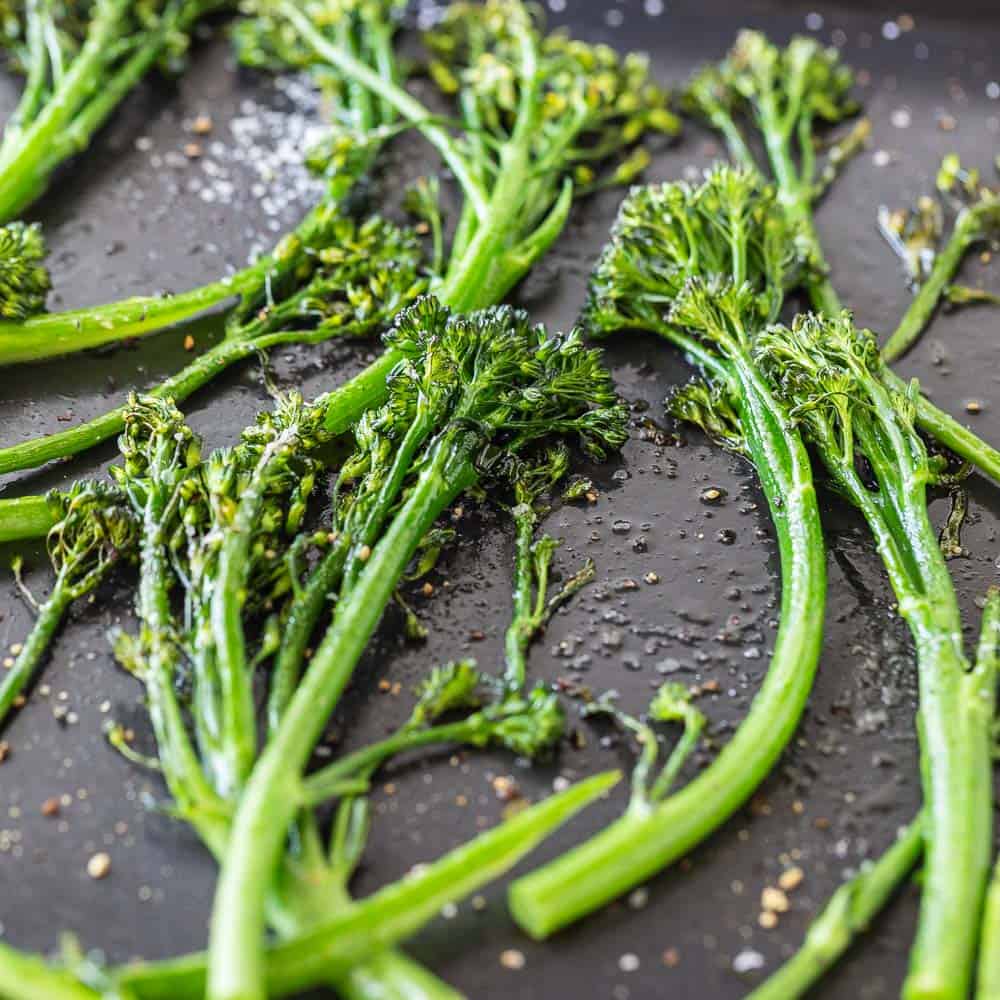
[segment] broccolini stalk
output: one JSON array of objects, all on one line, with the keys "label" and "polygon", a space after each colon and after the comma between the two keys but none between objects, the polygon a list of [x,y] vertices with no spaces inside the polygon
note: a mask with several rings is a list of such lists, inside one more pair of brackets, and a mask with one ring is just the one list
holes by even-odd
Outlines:
[{"label": "broccolini stalk", "polygon": [[782,559],[781,621],[770,666],[746,718],[712,764],[678,792],[651,802],[644,794],[611,826],[555,861],[513,883],[509,902],[515,919],[532,936],[545,937],[617,897],[695,847],[740,807],[768,774],[795,731],[810,691],[820,650],[826,578],[825,551],[808,457],[800,436],[763,377],[752,353],[764,325],[778,316],[787,291],[803,279],[796,231],[779,208],[774,190],[762,184],[756,172],[719,165],[697,187],[680,183],[634,189],[623,205],[610,242],[593,275],[585,322],[597,333],[627,329],[654,330],[679,347],[700,368],[706,382],[691,385],[674,400],[675,408],[754,464],[769,504]]},{"label": "broccolini stalk", "polygon": [[595,578],[595,569],[592,559],[568,579],[558,591],[550,596],[549,578],[552,560],[558,545],[557,540],[545,533],[536,540],[535,533],[541,513],[539,502],[563,477],[568,467],[568,456],[564,447],[551,450],[536,462],[517,463],[512,473],[515,504],[511,511],[515,526],[515,568],[513,594],[514,613],[505,635],[505,687],[519,693],[526,683],[528,650],[532,643],[561,605]]},{"label": "broccolini stalk", "polygon": [[951,283],[966,256],[974,247],[1000,235],[1000,195],[981,183],[978,172],[963,169],[958,157],[953,154],[944,159],[937,177],[937,188],[943,199],[954,205],[954,221],[947,239],[943,238],[944,212],[940,203],[933,198],[923,197],[913,212],[891,212],[883,206],[879,214],[880,229],[904,264],[907,276],[917,291],[916,296],[894,332],[882,347],[882,355],[889,363],[905,354],[917,341],[931,320],[942,298],[955,304],[975,298],[975,290],[953,289]]},{"label": "broccolini stalk", "polygon": [[[386,476],[398,501],[387,518],[381,503],[372,504],[372,517],[382,524],[376,538],[348,554],[332,624],[320,643],[257,764],[241,798],[217,891],[212,923],[208,996],[246,1000],[265,996],[263,953],[264,905],[289,827],[303,801],[303,774],[311,752],[420,542],[447,505],[503,462],[542,439],[575,436],[595,457],[625,441],[627,417],[595,352],[584,349],[577,334],[553,337],[529,325],[524,315],[499,307],[462,318],[428,297],[404,312],[386,340],[402,359],[389,378],[389,399],[378,417],[384,434],[402,445],[412,425],[426,423],[424,444],[411,452],[402,474]],[[352,460],[360,467],[381,463],[392,469],[391,457],[361,451]],[[351,547],[366,537],[364,521],[352,528]],[[371,448],[377,439],[362,439],[358,449]],[[363,567],[353,573],[354,559]]]},{"label": "broccolini stalk", "polygon": [[[218,860],[225,851],[246,740],[253,739],[253,725],[240,716],[240,701],[258,660],[266,658],[281,620],[272,613],[265,623],[259,652],[240,677],[224,676],[224,670],[232,667],[232,649],[221,651],[214,637],[213,618],[218,592],[232,589],[233,572],[243,581],[236,613],[254,617],[280,603],[290,585],[283,555],[299,526],[319,467],[311,457],[310,414],[318,420],[322,412],[305,406],[295,395],[279,401],[275,413],[262,415],[236,448],[219,450],[202,463],[195,460],[197,445],[175,408],[154,398],[132,402],[126,419],[131,431],[122,441],[127,463],[118,473],[141,503],[146,503],[148,473],[141,455],[158,452],[156,444],[164,437],[185,443],[189,464],[180,469],[168,465],[158,476],[175,480],[170,501],[159,520],[147,522],[143,545],[143,588],[160,593],[179,583],[184,589],[183,618],[169,621],[170,645],[157,645],[152,641],[166,619],[158,601],[140,601],[141,631],[137,640],[120,634],[115,646],[120,661],[146,684],[160,758],[156,761],[174,800],[173,810],[192,826]],[[336,872],[315,845],[316,834],[309,818],[302,817],[301,850],[284,859],[280,890],[269,901],[269,921],[284,938],[327,918],[348,905],[347,884],[351,870]],[[455,1000],[454,992],[405,957],[386,953],[373,968],[359,968],[334,985],[347,1000],[400,997]],[[178,671],[186,657],[192,682],[190,709],[199,759],[175,700],[161,690],[151,669],[159,664],[167,674]],[[239,635],[225,634],[219,645],[238,643]],[[148,438],[152,447],[136,447]]]},{"label": "broccolini stalk", "polygon": [[[4,281],[3,268],[19,273],[28,254],[15,243],[25,227],[0,229],[0,317],[7,322],[0,322],[0,366],[40,360],[159,332],[234,298],[262,305],[267,303],[267,287],[302,266],[301,252],[314,253],[327,247],[325,243],[315,244],[318,223],[348,192],[373,161],[391,123],[392,114],[379,114],[366,95],[347,94],[321,67],[314,75],[330,97],[335,119],[328,137],[306,156],[308,164],[330,182],[322,200],[271,255],[229,277],[180,294],[130,298],[114,303],[42,316],[49,278],[41,264],[46,252],[34,227],[27,231],[32,238],[31,275],[41,291],[17,308],[30,295]],[[391,13],[395,3],[360,4],[341,2],[341,31],[357,57],[394,73],[392,40],[396,25]],[[237,36],[241,61],[259,68],[310,71],[314,62],[295,50],[265,51],[244,31]]]},{"label": "broccolini stalk", "polygon": [[63,512],[63,495],[54,490],[47,494],[0,500],[0,543],[44,538],[60,519]]},{"label": "broccolini stalk", "polygon": [[[855,876],[839,888],[813,922],[799,951],[750,994],[747,1000],[793,1000],[806,994],[848,949],[857,937],[865,931],[919,861],[923,852],[925,816],[923,812],[899,834],[896,841],[877,861],[865,864]],[[1000,669],[1000,591],[992,587],[986,599],[975,669],[983,678],[983,693],[989,700],[994,697],[990,676],[995,680]],[[997,905],[991,890],[983,923],[977,989],[983,998],[996,996],[996,986],[988,986],[990,973],[986,967],[996,959],[991,946],[991,904]]]},{"label": "broccolini stalk", "polygon": [[21,101],[5,128],[0,147],[0,221],[11,221],[45,192],[56,169],[66,160],[85,149],[119,104],[157,63],[173,70],[180,64],[196,23],[212,12],[234,6],[227,0],[157,0],[139,5],[131,0],[90,0],[81,4],[62,0],[19,0],[7,5],[7,31],[2,40],[27,79]]},{"label": "broccolini stalk", "polygon": [[[574,196],[604,183],[627,184],[645,164],[647,155],[634,146],[647,130],[675,133],[679,124],[666,107],[667,95],[650,81],[646,61],[634,53],[622,58],[605,46],[592,46],[557,33],[544,34],[534,12],[519,0],[489,0],[484,4],[457,2],[446,9],[442,22],[426,36],[433,79],[457,107],[457,133],[386,74],[361,63],[337,38],[336,23],[326,26],[322,1],[256,0],[248,6],[252,18],[287,45],[292,35],[332,69],[390,107],[434,145],[460,185],[463,205],[444,269],[436,275],[432,290],[446,305],[462,311],[496,305],[548,249],[562,229]],[[357,421],[366,406],[385,399],[385,380],[400,356],[391,350],[328,400],[328,428],[340,434]]]},{"label": "broccolini stalk", "polygon": [[[236,309],[227,317],[223,339],[183,369],[148,392],[162,399],[184,400],[232,364],[277,346],[295,343],[319,343],[334,337],[359,336],[381,327],[422,290],[424,282],[419,272],[421,256],[416,236],[375,216],[361,223],[348,216],[338,198],[328,198],[309,217],[297,233],[284,239],[266,265],[261,266]],[[124,405],[77,427],[0,450],[0,474],[35,467],[58,458],[79,453],[113,436],[123,428]]]},{"label": "broccolini stalk", "polygon": [[828,277],[828,270],[813,220],[813,210],[851,154],[861,149],[870,127],[864,119],[844,141],[832,145],[823,166],[817,162],[820,128],[841,123],[857,114],[860,105],[850,96],[855,81],[852,70],[840,62],[839,52],[805,36],[794,37],[785,49],[772,44],[761,32],[748,30],[740,32],[731,51],[721,63],[701,68],[690,81],[685,97],[690,107],[723,135],[733,160],[749,168],[758,167],[743,132],[746,123],[760,135],[765,148],[767,165],[777,187],[780,204],[807,243],[813,269],[805,284],[817,309],[836,312],[841,306]]},{"label": "broccolini stalk", "polygon": [[[790,328],[772,327],[759,341],[759,358],[792,415],[816,449],[837,486],[862,512],[872,531],[898,601],[899,612],[912,630],[917,655],[920,699],[918,719],[925,812],[924,834],[925,860],[920,918],[903,995],[909,1000],[965,998],[972,976],[979,924],[989,871],[992,840],[992,736],[995,675],[990,662],[971,670],[964,653],[958,600],[927,510],[926,488],[940,478],[942,460],[931,459],[915,428],[916,385],[903,395],[882,377],[884,366],[873,337],[844,314],[837,319],[800,316]],[[874,483],[866,482],[858,471],[859,457],[869,464]]]},{"label": "broccolini stalk", "polygon": [[[523,811],[402,880],[392,884],[314,928],[268,949],[266,970],[268,997],[290,997],[325,979],[338,980],[360,963],[377,963],[383,950],[414,933],[439,914],[444,905],[461,900],[506,872],[526,854],[578,812],[605,794],[620,778],[616,772],[607,772],[584,780]],[[78,983],[69,972],[49,966],[36,957],[23,955],[8,946],[0,944],[0,993],[16,1000],[98,1000],[99,996],[127,997],[131,1000],[203,1000],[206,981],[206,956],[197,954],[159,962],[131,964],[110,972],[107,990],[98,991]]]},{"label": "broccolini stalk", "polygon": [[[58,521],[48,532],[47,547],[56,576],[50,596],[37,608],[37,620],[9,671],[0,679],[0,725],[37,672],[70,605],[75,601],[93,592],[121,558],[133,555],[136,541],[136,525],[121,496],[115,489],[96,482],[82,482],[74,486],[57,504],[61,509]],[[51,510],[54,501],[45,505]]]},{"label": "broccolini stalk", "polygon": [[[732,159],[747,168],[760,169],[743,132],[747,126],[759,135],[765,147],[768,168],[761,172],[774,178],[780,205],[804,238],[811,266],[804,284],[817,311],[835,317],[842,306],[829,278],[825,257],[813,220],[813,209],[849,158],[862,147],[870,129],[867,121],[862,119],[844,139],[831,145],[824,168],[817,167],[817,125],[838,123],[855,114],[859,107],[850,95],[854,73],[839,61],[838,52],[806,37],[794,37],[787,47],[781,50],[758,31],[742,31],[726,60],[699,70],[690,83],[685,97],[689,106],[725,137]],[[918,420],[922,428],[955,453],[1000,483],[1000,453],[922,396],[917,401]],[[905,384],[896,379],[896,390],[905,391]]]},{"label": "broccolini stalk", "polygon": [[[370,959],[416,931],[440,913],[442,906],[463,898],[508,871],[518,860],[577,812],[607,792],[620,777],[612,771],[589,778],[521,812],[403,880],[390,885],[293,940],[271,946],[266,952],[266,988],[268,997],[289,997],[324,979],[336,979],[353,966]],[[125,966],[115,978],[119,990],[136,1000],[201,1000],[205,995],[207,964],[206,955],[194,955],[163,962]]]},{"label": "broccolini stalk", "polygon": [[125,428],[119,442],[123,463],[111,470],[140,522],[140,573],[136,604],[141,628],[137,638],[120,632],[115,640],[115,653],[120,662],[142,681],[158,750],[159,765],[178,811],[197,831],[202,840],[216,853],[224,848],[227,830],[225,804],[205,775],[186,726],[177,690],[182,666],[182,653],[172,613],[171,594],[175,580],[170,553],[180,527],[177,516],[185,497],[198,490],[200,444],[170,400],[132,396],[125,411]]}]

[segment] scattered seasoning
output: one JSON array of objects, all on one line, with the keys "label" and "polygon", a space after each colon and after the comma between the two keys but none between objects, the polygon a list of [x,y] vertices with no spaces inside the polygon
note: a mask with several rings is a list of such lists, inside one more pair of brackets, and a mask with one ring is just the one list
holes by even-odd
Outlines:
[{"label": "scattered seasoning", "polygon": [[370,558],[371,554],[371,547],[366,544],[361,547],[358,553],[358,557],[362,562],[366,562]]},{"label": "scattered seasoning", "polygon": [[111,867],[111,859],[109,855],[103,851],[92,856],[87,863],[86,870],[89,877],[94,880],[100,880],[105,878],[110,873]]},{"label": "scattered seasoning", "polygon": [[774,929],[778,923],[778,918],[777,914],[771,911],[762,911],[758,918],[758,923],[760,927],[766,930]]},{"label": "scattered seasoning", "polygon": [[428,598],[432,596],[434,592],[434,586],[429,582],[425,582],[421,588],[423,596]]},{"label": "scattered seasoning", "polygon": [[680,953],[678,949],[674,947],[668,947],[663,953],[662,960],[664,965],[669,968],[676,968],[680,963]]},{"label": "scattered seasoning", "polygon": [[516,971],[523,969],[526,964],[526,959],[523,953],[516,949],[506,949],[499,955],[499,960],[502,967],[509,970]]},{"label": "scattered seasoning", "polygon": [[982,412],[983,404],[978,400],[973,399],[966,402],[965,407],[967,413],[974,414],[978,414]]},{"label": "scattered seasoning", "polygon": [[198,142],[190,142],[185,144],[183,149],[185,156],[189,159],[200,159],[203,155],[203,148]]},{"label": "scattered seasoning", "polygon": [[735,956],[732,963],[733,971],[740,975],[759,970],[764,967],[765,961],[762,954],[752,949],[744,949]]},{"label": "scattered seasoning", "polygon": [[650,570],[644,577],[645,582],[650,585],[654,585],[660,583],[660,578],[658,574]]},{"label": "scattered seasoning", "polygon": [[761,895],[761,907],[764,911],[768,911],[776,913],[786,913],[789,909],[789,901],[785,891],[779,888],[769,886],[763,889]]},{"label": "scattered seasoning", "polygon": [[193,350],[195,346],[195,340],[193,335],[189,334],[184,337],[183,346],[184,350],[189,352]]},{"label": "scattered seasoning", "polygon": [[726,491],[718,487],[709,487],[701,491],[700,498],[703,503],[710,504],[715,504],[720,502],[726,497]]},{"label": "scattered seasoning", "polygon": [[470,631],[469,636],[469,640],[476,642],[483,641],[485,638],[485,634],[483,631],[476,629]]},{"label": "scattered seasoning", "polygon": [[800,886],[805,876],[803,871],[800,867],[796,866],[785,870],[779,878],[778,883],[779,887],[785,891],[792,891]]},{"label": "scattered seasoning", "polygon": [[499,800],[504,801],[510,801],[519,797],[521,793],[516,781],[510,776],[498,776],[492,780],[493,790]]},{"label": "scattered seasoning", "polygon": [[194,134],[201,135],[207,135],[213,130],[213,120],[208,114],[201,114],[196,117],[191,126],[191,130]]},{"label": "scattered seasoning", "polygon": [[9,743],[6,741],[0,741],[0,764],[4,763],[11,755],[11,751]]},{"label": "scattered seasoning", "polygon": [[618,966],[621,972],[629,973],[637,971],[640,966],[640,959],[635,953],[626,953],[621,955],[618,961]]},{"label": "scattered seasoning", "polygon": [[52,818],[58,816],[60,812],[60,799],[52,797],[45,800],[41,806],[41,814],[46,817]]}]

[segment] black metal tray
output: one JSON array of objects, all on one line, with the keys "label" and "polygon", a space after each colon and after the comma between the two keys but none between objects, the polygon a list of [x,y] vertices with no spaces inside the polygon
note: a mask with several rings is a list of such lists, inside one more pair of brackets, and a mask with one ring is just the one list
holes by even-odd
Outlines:
[{"label": "black metal tray", "polygon": [[[472,998],[737,998],[753,980],[733,970],[760,955],[769,970],[796,945],[819,902],[866,856],[883,848],[917,807],[914,668],[907,633],[890,609],[891,596],[863,524],[829,496],[823,510],[831,548],[826,643],[817,686],[800,733],[757,798],[684,863],[648,884],[648,892],[611,908],[543,946],[526,942],[505,915],[502,886],[489,890],[485,910],[464,905],[411,942],[411,951]],[[753,474],[687,429],[678,445],[669,433],[634,434],[621,463],[594,470],[603,497],[594,508],[559,508],[547,526],[565,539],[563,565],[592,555],[600,580],[555,621],[531,658],[537,678],[576,677],[598,689],[614,687],[638,711],[665,669],[690,682],[718,681],[719,692],[703,699],[717,741],[741,718],[767,664],[778,597],[774,544]],[[182,825],[146,807],[164,790],[106,747],[101,728],[109,719],[141,725],[140,691],[112,662],[103,633],[130,615],[130,585],[125,581],[71,616],[42,682],[8,733],[15,753],[0,769],[0,932],[15,945],[48,951],[64,929],[114,959],[163,956],[204,945],[215,867]],[[310,113],[301,96],[237,71],[221,35],[198,49],[193,70],[177,87],[150,86],[135,96],[87,154],[65,172],[37,213],[50,239],[57,288],[66,307],[196,283],[272,241],[269,225],[293,221],[307,195],[296,161]],[[818,216],[837,286],[862,323],[886,331],[904,310],[909,295],[896,262],[875,232],[877,206],[907,204],[930,187],[939,157],[953,149],[986,170],[1000,147],[1000,103],[989,84],[1000,81],[1000,17],[992,0],[908,5],[916,26],[891,39],[898,8],[717,0],[605,3],[569,0],[553,19],[621,48],[649,48],[660,77],[679,82],[701,61],[719,58],[740,26],[759,26],[781,39],[810,26],[871,76],[862,94],[875,127],[872,148],[852,165]],[[469,650],[486,666],[497,661],[509,603],[510,534],[490,511],[477,511],[440,569],[450,584],[419,609],[431,631],[426,646],[407,647],[387,623],[341,712],[345,746],[366,742],[403,717],[409,699],[379,693],[383,678],[409,686],[432,662]],[[490,777],[512,772],[511,760],[479,753],[456,762],[445,756],[394,773],[395,795],[376,794],[377,823],[357,890],[363,894],[468,837],[501,813]],[[215,328],[206,321],[128,349],[0,372],[0,444],[65,427],[185,361],[184,336],[204,347]],[[1000,312],[972,310],[942,318],[899,370],[918,377],[936,402],[959,415],[973,398],[984,405],[969,421],[987,438],[1000,441]],[[614,217],[617,193],[581,205],[556,250],[519,295],[539,318],[559,327],[574,323],[588,271]],[[917,892],[907,889],[816,995],[871,998],[897,996],[913,925]],[[649,336],[612,341],[607,352],[623,393],[659,425],[663,395],[688,374],[675,352]],[[999,573],[1000,493],[974,478],[965,543],[971,556],[951,563],[968,623],[978,618],[975,602]],[[247,365],[192,399],[186,409],[210,445],[229,442],[267,400],[257,368]],[[364,346],[282,350],[272,361],[279,384],[319,392],[357,369],[370,355]],[[553,766],[512,771],[527,796],[545,795],[558,775],[573,777],[628,760],[623,747],[601,745],[602,731],[588,729],[586,749],[567,749]],[[669,179],[706,164],[720,151],[713,137],[690,125],[681,144],[657,156],[650,177]],[[806,876],[775,931],[757,927],[760,890],[791,862]],[[108,447],[78,461],[0,482],[0,495],[34,492],[97,468],[114,453]],[[607,822],[623,805],[621,796],[589,811],[530,859],[532,866]],[[30,619],[10,583],[0,583],[0,648],[22,639]],[[201,161],[184,159],[185,123],[207,111],[216,123]],[[111,853],[112,875],[100,883],[86,877],[85,861],[97,849]],[[498,955],[509,947],[525,953],[522,971],[502,969]],[[32,585],[46,586],[40,549],[28,549]],[[725,489],[727,501],[709,509],[698,498],[708,484]],[[58,820],[41,817],[43,800],[68,795]],[[968,274],[1000,286],[1000,274],[973,261]],[[582,674],[562,652],[591,656]],[[2,99],[11,107],[16,86],[5,81]],[[70,710],[70,725],[55,721],[59,706]]]}]

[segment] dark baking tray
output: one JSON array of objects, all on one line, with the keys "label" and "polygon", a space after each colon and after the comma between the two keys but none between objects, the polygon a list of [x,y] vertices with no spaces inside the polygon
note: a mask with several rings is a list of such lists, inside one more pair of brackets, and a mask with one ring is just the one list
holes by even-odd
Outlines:
[{"label": "dark baking tray", "polygon": [[[798,736],[756,799],[683,864],[649,883],[644,905],[618,904],[543,946],[524,941],[506,917],[501,886],[486,892],[487,907],[434,923],[409,948],[472,998],[736,998],[753,982],[733,971],[733,958],[750,948],[772,968],[799,940],[815,908],[859,861],[884,847],[919,802],[913,718],[915,690],[911,649],[863,524],[828,496],[823,509],[831,549],[826,644],[816,689]],[[575,676],[597,689],[616,687],[627,707],[641,709],[665,661],[687,682],[719,681],[719,693],[703,699],[717,742],[740,720],[767,664],[779,588],[769,522],[750,470],[688,429],[675,444],[660,401],[688,372],[674,351],[649,336],[612,341],[607,353],[624,394],[666,432],[634,435],[621,462],[594,471],[603,496],[596,507],[556,509],[547,528],[564,538],[563,565],[592,555],[600,581],[557,618],[533,653],[532,670],[541,679]],[[163,798],[162,787],[109,750],[100,734],[107,719],[142,725],[137,686],[113,666],[103,633],[130,617],[131,584],[124,580],[71,616],[43,683],[8,732],[15,753],[0,769],[0,924],[6,940],[26,948],[49,950],[63,929],[112,958],[157,957],[203,946],[215,868],[186,829],[147,805]],[[887,331],[909,299],[898,265],[875,232],[878,205],[903,205],[929,189],[940,156],[953,149],[986,170],[1000,147],[1000,101],[989,99],[988,83],[1000,80],[1000,25],[995,2],[909,3],[916,27],[891,41],[882,26],[905,11],[891,6],[671,0],[653,17],[637,1],[613,4],[569,0],[555,17],[584,37],[650,50],[659,76],[680,82],[697,63],[721,56],[740,26],[759,26],[781,39],[822,17],[818,36],[842,43],[847,59],[871,74],[863,95],[875,128],[872,148],[852,165],[819,214],[837,286],[864,325]],[[250,180],[287,196],[286,176],[267,181],[242,164],[230,123],[272,107],[271,136],[297,98],[235,68],[219,32],[196,50],[193,69],[177,86],[149,85],[136,94],[89,151],[66,171],[35,214],[48,233],[61,305],[78,305],[161,288],[180,289],[245,260],[252,246],[268,244],[267,210],[289,223],[301,207],[298,193],[270,205],[248,192]],[[452,584],[420,608],[431,634],[426,646],[407,647],[387,620],[339,718],[346,746],[368,742],[404,716],[408,698],[379,694],[379,680],[401,681],[405,690],[430,664],[464,651],[495,664],[509,604],[510,536],[501,518],[484,509],[474,513],[440,572]],[[626,749],[587,728],[587,746],[531,771],[489,754],[427,760],[394,773],[396,795],[377,794],[377,822],[357,890],[363,894],[473,834],[502,811],[489,778],[511,772],[529,797],[545,794],[558,774],[572,777],[627,761]],[[187,332],[203,347],[216,325],[206,321],[131,348],[0,372],[0,444],[65,427],[183,362]],[[975,398],[984,406],[970,421],[985,437],[1000,441],[1000,313],[972,310],[941,318],[900,369],[953,413]],[[619,197],[612,192],[580,206],[557,248],[519,295],[537,317],[559,327],[574,323],[588,268],[606,235]],[[899,991],[918,895],[910,887],[817,992],[822,997],[892,997]],[[998,576],[1000,493],[974,477],[965,543],[971,555],[951,563],[970,630],[977,617],[976,600]],[[256,365],[229,374],[190,401],[186,410],[211,445],[230,441],[267,400]],[[283,350],[272,360],[278,384],[315,392],[337,383],[370,356],[365,346]],[[188,137],[183,124],[202,111],[212,114],[220,150],[207,156],[229,170],[237,191],[231,204],[205,202],[190,181],[205,176],[205,162],[171,166]],[[691,125],[682,143],[657,155],[650,176],[670,179],[706,164],[720,152],[712,136]],[[756,926],[760,890],[791,862],[807,874],[776,931]],[[0,482],[2,496],[35,491],[96,469],[114,453],[109,447],[74,462]],[[531,858],[532,865],[598,828],[622,807],[622,794],[591,810]],[[22,639],[30,619],[10,583],[0,583],[0,647]],[[103,883],[86,878],[85,861],[95,850],[109,850],[114,869]],[[558,648],[563,641],[592,656],[587,672],[576,676]],[[65,792],[74,800],[57,821],[41,817],[40,803]],[[508,947],[525,952],[524,970],[505,971],[497,958]],[[724,488],[729,500],[711,510],[698,501],[707,484]],[[416,144],[402,147],[388,173],[412,171]],[[968,276],[1000,287],[1000,274],[972,261]],[[46,586],[38,548],[28,550],[32,585]],[[619,584],[651,571],[661,583],[624,591]],[[51,710],[64,703],[79,721],[60,727]],[[639,957],[638,970],[621,971],[626,952]],[[891,166],[876,166],[875,150],[891,153]],[[5,81],[4,105],[11,106],[16,87]],[[665,950],[676,949],[676,968],[663,963]],[[948,500],[938,499],[932,513],[943,519]]]}]

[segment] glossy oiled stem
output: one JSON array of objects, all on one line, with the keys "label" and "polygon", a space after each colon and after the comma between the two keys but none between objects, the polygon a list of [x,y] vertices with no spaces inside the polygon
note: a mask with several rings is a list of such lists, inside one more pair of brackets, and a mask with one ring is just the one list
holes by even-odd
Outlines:
[{"label": "glossy oiled stem", "polygon": [[911,629],[917,656],[920,703],[917,716],[924,801],[925,862],[919,921],[903,995],[908,1000],[959,1000],[967,996],[974,962],[980,915],[989,874],[992,833],[992,775],[993,673],[982,666],[972,670],[963,652],[961,619],[954,588],[927,511],[926,487],[929,475],[923,447],[898,413],[894,401],[879,383],[872,380],[855,416],[853,432],[879,484],[874,493],[841,454],[822,449],[824,460],[843,490],[863,514],[873,534],[896,597],[900,614]]},{"label": "glossy oiled stem", "polygon": [[[67,430],[19,444],[0,449],[0,474],[38,467],[54,460],[80,453],[116,436],[124,427],[125,406],[120,406],[93,420]],[[213,379],[224,369],[267,348],[283,344],[310,340],[307,333],[276,333],[250,340],[235,339],[222,341],[199,357],[180,372],[147,391],[147,395],[182,401]]]},{"label": "glossy oiled stem", "polygon": [[406,501],[375,548],[357,584],[338,607],[333,622],[317,650],[280,723],[260,757],[242,797],[216,893],[211,929],[211,969],[208,996],[212,1000],[265,1000],[263,966],[264,905],[290,824],[302,803],[302,776],[311,752],[382,615],[409,560],[440,512],[475,478],[471,463],[460,463],[455,473],[446,477],[448,450],[442,443],[420,477]]},{"label": "glossy oiled stem", "polygon": [[219,552],[215,583],[212,592],[210,617],[221,693],[221,721],[226,772],[221,778],[220,793],[227,797],[235,796],[253,767],[257,752],[257,736],[253,690],[253,673],[247,661],[243,619],[243,608],[251,565],[250,550],[266,497],[267,483],[274,464],[285,460],[285,453],[298,446],[300,436],[298,427],[291,427],[276,436],[264,449],[252,474],[242,488],[232,521],[227,527]]},{"label": "glossy oiled stem", "polygon": [[72,596],[61,577],[57,581],[52,593],[39,609],[37,618],[11,668],[0,674],[0,729],[2,729],[8,715],[15,702],[28,686],[40,667],[68,608],[72,601]]},{"label": "glossy oiled stem", "polygon": [[228,278],[177,295],[132,298],[101,307],[41,315],[20,323],[0,323],[0,366],[44,360],[159,332],[190,319],[255,286],[266,273],[271,263],[269,259]]},{"label": "glossy oiled stem", "polygon": [[834,965],[883,908],[919,860],[923,849],[922,817],[918,817],[905,830],[891,847],[874,863],[862,867],[861,871],[837,890],[819,915],[811,924],[802,947],[768,979],[749,994],[746,1000],[797,1000],[805,995]]},{"label": "glossy oiled stem", "polygon": [[51,502],[48,496],[37,495],[24,497],[0,500],[0,543],[15,541],[24,541],[44,538],[61,517],[61,513],[58,502]]},{"label": "glossy oiled stem", "polygon": [[48,162],[52,149],[60,147],[62,134],[67,130],[76,112],[98,90],[109,51],[113,48],[120,25],[129,12],[130,0],[103,0],[95,6],[95,13],[84,44],[69,69],[30,126],[24,130],[16,149],[8,149],[0,168],[0,221],[5,222],[17,217],[46,187],[53,165]]},{"label": "glossy oiled stem", "polygon": [[746,358],[736,358],[732,367],[741,403],[742,426],[769,505],[779,545],[782,571],[782,595],[780,625],[767,674],[745,720],[712,764],[678,792],[655,805],[629,809],[623,817],[579,847],[513,883],[509,899],[512,914],[521,927],[535,938],[543,938],[607,903],[683,856],[737,810],[769,773],[797,727],[811,688],[821,646],[826,582],[825,549],[808,458],[801,439]]}]

